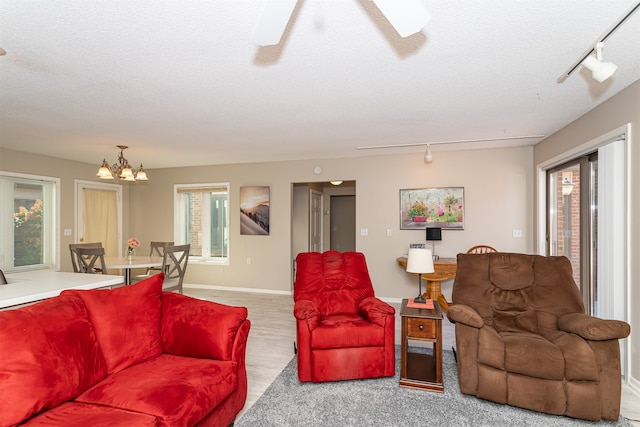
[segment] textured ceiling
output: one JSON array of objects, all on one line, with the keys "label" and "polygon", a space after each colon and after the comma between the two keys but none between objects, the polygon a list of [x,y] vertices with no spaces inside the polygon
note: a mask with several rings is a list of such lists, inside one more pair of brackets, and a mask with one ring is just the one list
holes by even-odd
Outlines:
[{"label": "textured ceiling", "polygon": [[629,0],[469,0],[423,1],[432,18],[422,32],[403,39],[399,37],[370,0],[300,0],[279,46],[260,48],[250,41],[265,2],[260,0],[176,1],[3,0],[0,4],[0,45],[8,54],[0,57],[0,142],[2,147],[94,163],[115,160],[117,143],[130,146],[125,155],[133,164],[143,160],[147,169],[173,166],[341,157],[424,151],[423,147],[359,150],[355,147],[477,139],[497,139],[483,143],[433,146],[433,150],[534,144],[541,139],[503,139],[529,135],[550,135],[640,78],[640,11],[606,41],[603,58],[620,66],[614,77],[602,83],[595,82],[581,66],[562,84],[556,81],[610,26],[635,4]]}]

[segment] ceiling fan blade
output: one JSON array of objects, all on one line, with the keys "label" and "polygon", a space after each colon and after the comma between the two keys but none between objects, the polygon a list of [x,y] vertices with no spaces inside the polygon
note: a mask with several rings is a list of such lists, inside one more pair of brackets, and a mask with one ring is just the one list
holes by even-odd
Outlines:
[{"label": "ceiling fan blade", "polygon": [[422,30],[430,19],[430,15],[419,0],[373,0],[373,1],[401,37],[406,37]]},{"label": "ceiling fan blade", "polygon": [[253,42],[258,45],[263,46],[275,45],[279,43],[292,13],[298,0],[267,0],[264,9],[253,35]]}]

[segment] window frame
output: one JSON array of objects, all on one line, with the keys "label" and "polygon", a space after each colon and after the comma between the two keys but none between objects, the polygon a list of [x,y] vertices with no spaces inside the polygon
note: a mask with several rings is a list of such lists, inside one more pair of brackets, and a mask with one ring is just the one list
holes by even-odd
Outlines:
[{"label": "window frame", "polygon": [[[186,225],[184,196],[185,190],[189,189],[193,193],[198,192],[199,189],[204,190],[211,188],[220,188],[224,187],[226,190],[226,223],[223,229],[224,240],[226,238],[226,256],[211,256],[212,247],[210,238],[211,234],[211,213],[210,198],[203,198],[202,215],[207,218],[207,221],[203,221],[204,227],[202,231],[202,243],[204,255],[200,256],[189,255],[189,261],[198,264],[229,265],[230,251],[230,214],[229,210],[230,204],[230,182],[217,182],[215,183],[174,184],[174,241],[178,244],[187,244],[186,231]],[[210,194],[210,192],[200,191],[205,194]]]},{"label": "window frame", "polygon": [[[0,241],[2,245],[2,257],[0,257],[0,267],[6,272],[15,272],[44,269],[60,270],[59,244],[60,240],[60,187],[61,182],[60,178],[54,177],[3,171],[0,171],[0,177],[14,183],[19,182],[29,184],[45,184],[51,187],[43,193],[44,212],[43,217],[43,226],[45,230],[43,234],[43,263],[15,267],[14,262],[14,246],[13,221],[5,221],[5,215],[13,216],[13,201],[14,195],[13,191],[0,191],[0,196],[3,200],[0,205],[4,206],[0,212]],[[10,204],[6,202],[11,198]]]}]

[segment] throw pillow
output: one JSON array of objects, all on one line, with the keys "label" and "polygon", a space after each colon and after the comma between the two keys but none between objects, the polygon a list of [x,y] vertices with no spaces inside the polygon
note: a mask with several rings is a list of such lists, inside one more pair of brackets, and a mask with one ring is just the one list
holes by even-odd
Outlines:
[{"label": "throw pillow", "polygon": [[117,372],[133,365],[158,356],[162,353],[160,334],[161,305],[160,298],[164,274],[160,273],[133,285],[121,287],[111,290],[82,290],[64,291],[63,293],[77,293],[85,303],[91,321],[96,332],[96,336],[104,354],[109,374]]}]

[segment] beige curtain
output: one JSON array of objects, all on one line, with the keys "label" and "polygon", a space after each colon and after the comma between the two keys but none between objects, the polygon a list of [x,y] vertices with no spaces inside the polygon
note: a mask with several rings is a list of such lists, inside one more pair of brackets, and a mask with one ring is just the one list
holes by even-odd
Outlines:
[{"label": "beige curtain", "polygon": [[117,194],[115,191],[90,189],[84,188],[85,208],[85,238],[87,243],[92,242],[102,242],[106,256],[118,256],[118,233]]}]

